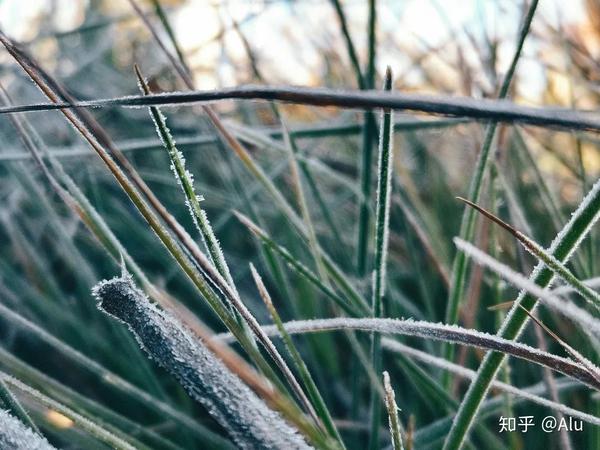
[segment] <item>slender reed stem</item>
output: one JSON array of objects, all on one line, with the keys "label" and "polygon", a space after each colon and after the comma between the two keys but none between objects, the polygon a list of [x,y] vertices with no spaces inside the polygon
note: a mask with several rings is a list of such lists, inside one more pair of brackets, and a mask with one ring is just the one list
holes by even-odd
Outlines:
[{"label": "slender reed stem", "polygon": [[[468,260],[465,254],[458,252],[455,256],[452,268],[452,276],[445,318],[445,323],[456,323],[458,319],[459,307],[464,294],[468,264]],[[476,164],[469,188],[468,198],[475,203],[479,202],[487,169],[494,154],[493,148],[497,125],[495,121],[490,123],[487,127],[484,139]],[[521,27],[515,52],[508,70],[504,78],[498,94],[499,99],[506,98],[527,36],[538,4],[538,0],[533,0],[530,5]],[[476,216],[473,210],[465,207],[462,217],[460,231],[461,238],[467,241],[472,241],[474,236]],[[444,356],[449,360],[454,359],[454,348],[450,346],[444,346]],[[449,387],[450,381],[447,375],[443,383]]]},{"label": "slender reed stem", "polygon": [[[382,111],[382,122],[379,143],[378,168],[378,181],[376,211],[375,256],[375,265],[372,282],[372,305],[373,317],[381,317],[383,313],[383,298],[385,293],[386,277],[387,253],[389,234],[389,216],[391,200],[391,187],[393,163],[393,130],[391,126],[393,113],[390,109]],[[379,438],[379,431],[381,419],[381,399],[376,389],[371,390],[371,431],[369,448],[373,450],[380,447]],[[372,363],[375,373],[381,373],[382,369],[380,336],[376,333],[372,338]],[[384,90],[389,92],[392,88],[392,70],[388,67],[385,75]]]}]

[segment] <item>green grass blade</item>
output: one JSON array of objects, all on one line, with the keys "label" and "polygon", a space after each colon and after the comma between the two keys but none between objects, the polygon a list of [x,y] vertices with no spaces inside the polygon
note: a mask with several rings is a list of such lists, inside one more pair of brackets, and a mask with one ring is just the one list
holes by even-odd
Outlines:
[{"label": "green grass blade", "polygon": [[[451,324],[457,323],[458,318],[459,306],[464,294],[468,264],[468,259],[459,251],[455,256],[452,267],[452,275],[448,302],[446,310],[445,322]],[[482,192],[484,178],[493,155],[492,147],[498,122],[492,122],[487,127],[484,139],[476,164],[469,188],[468,199],[478,204]],[[498,96],[499,100],[505,98],[508,94],[510,85],[526,38],[529,33],[530,28],[539,0],[533,0],[530,5],[521,27],[515,52],[508,70],[504,78]],[[476,216],[473,210],[465,208],[461,222],[460,234],[461,238],[470,242],[474,237]],[[447,360],[452,360],[454,356],[454,347],[445,345],[444,354]],[[449,386],[450,380],[446,376],[444,385]]]},{"label": "green grass blade", "polygon": [[392,437],[392,445],[394,450],[404,450],[403,442],[400,429],[400,423],[398,415],[398,407],[395,400],[395,393],[391,385],[388,372],[384,371],[383,373],[384,387],[386,394],[386,405],[388,412],[390,433]]},{"label": "green grass blade", "polygon": [[35,447],[40,450],[56,450],[46,439],[35,432],[18,419],[6,411],[0,409],[0,444],[2,448],[23,449]]},{"label": "green grass blade", "polygon": [[235,212],[236,217],[253,233],[269,247],[282,257],[294,271],[305,278],[319,290],[338,305],[343,310],[349,314],[357,317],[370,312],[370,308],[364,299],[359,296],[360,302],[358,305],[350,304],[328,286],[322,282],[320,278],[291,254],[288,250],[280,246],[263,230],[241,213]]},{"label": "green grass blade", "polygon": [[288,333],[285,329],[282,321],[260,276],[253,265],[250,264],[252,275],[262,298],[280,334],[300,376],[311,400],[319,416],[323,422],[328,432],[333,438],[337,440],[341,448],[345,447],[329,411],[306,365]]},{"label": "green grass blade", "polygon": [[[215,267],[228,283],[236,295],[238,295],[228,266],[225,260],[223,253],[205,212],[199,204],[204,198],[196,194],[193,182],[192,174],[185,168],[185,159],[182,153],[176,148],[174,140],[167,126],[165,117],[157,107],[150,107],[150,113],[160,137],[168,153],[175,176],[184,193],[189,210],[194,222],[201,236],[205,246]],[[149,95],[152,93],[149,88],[147,83],[137,66],[135,66],[135,70],[139,85],[144,95]]]},{"label": "green grass blade", "polygon": [[347,51],[358,85],[360,89],[366,89],[367,84],[363,76],[357,52],[351,36],[349,30],[345,13],[339,0],[331,0],[332,6],[334,7],[339,24],[341,32],[345,42]]},{"label": "green grass blade", "polygon": [[[444,450],[458,450],[465,439],[480,406],[506,355],[499,352],[488,352],[478,371],[477,376],[471,384],[463,401],[444,444]],[[583,200],[569,221],[557,236],[549,249],[549,253],[564,264],[569,258],[597,220],[600,213],[600,179]],[[526,293],[521,293],[499,331],[498,335],[506,339],[514,339],[518,337],[529,317],[522,307],[529,311],[538,303],[536,297]],[[543,264],[538,264],[531,276],[531,280],[542,288],[550,285],[554,278],[554,273]]]},{"label": "green grass blade", "polygon": [[[578,380],[595,389],[600,386],[600,379],[585,366],[578,361],[541,351],[531,346],[501,337],[472,329],[468,329],[453,325],[408,319],[374,318],[334,318],[330,319],[297,320],[284,323],[286,329],[290,334],[323,332],[339,330],[359,330],[369,333],[394,334],[411,336],[492,350],[519,358],[562,373]],[[277,335],[279,330],[274,326],[264,326],[264,330],[269,336]],[[235,338],[229,332],[217,336],[227,342],[232,342]]]},{"label": "green grass blade", "polygon": [[[372,305],[373,317],[383,317],[383,298],[385,293],[387,257],[389,233],[389,218],[390,212],[393,163],[393,130],[391,126],[393,115],[392,110],[383,110],[378,159],[378,182],[376,206],[375,261],[375,266],[373,274],[372,297]],[[371,416],[370,449],[374,450],[380,446],[379,439],[379,430],[381,423],[381,399],[377,390],[373,389],[371,393]],[[376,373],[381,373],[382,369],[380,336],[376,334],[372,338],[372,364]],[[386,92],[392,90],[392,75],[391,70],[388,66],[385,77],[384,88]]]},{"label": "green grass blade", "polygon": [[178,58],[180,62],[184,63],[185,59],[184,54],[177,40],[173,29],[169,21],[166,13],[160,1],[161,0],[151,0],[153,5],[155,9],[156,14],[165,29],[174,48]]},{"label": "green grass blade", "polygon": [[[360,172],[360,180],[362,195],[362,199],[359,212],[357,236],[357,274],[361,277],[365,275],[367,271],[369,256],[369,236],[371,224],[371,212],[369,203],[371,195],[372,173],[372,156],[377,127],[375,120],[375,115],[370,111],[366,111],[362,138],[362,148]],[[376,0],[369,0],[368,7],[368,24],[367,28],[368,38],[368,46],[367,65],[364,78],[364,89],[374,89],[376,70],[375,66],[376,50]],[[380,372],[375,367],[376,373]]]},{"label": "green grass blade", "polygon": [[7,411],[13,415],[31,429],[32,431],[41,436],[41,434],[38,428],[21,404],[14,396],[9,389],[4,380],[0,380],[0,402],[6,411]]},{"label": "green grass blade", "polygon": [[[110,446],[116,450],[135,450],[136,447],[102,426],[75,412],[65,406],[59,402],[47,396],[25,384],[11,376],[0,372],[0,377],[4,381],[33,399],[37,403],[57,411],[70,419],[79,427],[89,433],[94,437]],[[144,448],[146,447],[138,443],[138,447]]]},{"label": "green grass blade", "polygon": [[[241,447],[291,448],[309,448],[298,434],[296,429],[290,426],[281,415],[270,409],[245,383],[250,377],[240,378],[244,372],[238,359],[233,363],[236,367],[235,375],[227,361],[231,356],[223,351],[215,353],[217,347],[208,343],[205,336],[198,340],[174,317],[158,309],[134,284],[130,275],[124,272],[121,277],[101,282],[93,288],[93,294],[97,299],[100,310],[127,324],[147,353],[174,376],[195,400],[203,404]],[[298,425],[312,442],[329,447],[319,431],[297,410],[293,404],[278,396],[271,386],[260,380],[262,393],[271,392],[270,399],[280,398],[279,405],[285,417]],[[238,405],[246,405],[243,410],[238,409]]]},{"label": "green grass blade", "polygon": [[0,365],[3,371],[11,373],[15,377],[21,380],[29,386],[41,392],[51,398],[59,398],[62,404],[79,414],[97,423],[101,423],[114,434],[120,435],[124,440],[126,435],[137,435],[139,439],[151,446],[173,450],[178,450],[179,448],[149,428],[136,423],[53,379],[39,371],[0,347]]},{"label": "green grass blade", "polygon": [[362,193],[359,213],[357,235],[357,272],[360,277],[366,274],[368,262],[368,239],[371,221],[371,212],[368,199],[371,197],[372,171],[371,172],[372,163],[373,143],[376,133],[375,131],[377,127],[373,113],[368,110],[365,114],[365,122],[363,130],[362,149],[360,164],[360,184]]},{"label": "green grass blade", "polygon": [[600,310],[600,295],[577,278],[569,269],[553,256],[545,251],[541,246],[524,234],[509,224],[503,221],[493,214],[468,200],[460,198],[464,202],[509,232],[522,244],[524,248],[547,266],[551,270],[559,276],[586,300],[598,310]]}]

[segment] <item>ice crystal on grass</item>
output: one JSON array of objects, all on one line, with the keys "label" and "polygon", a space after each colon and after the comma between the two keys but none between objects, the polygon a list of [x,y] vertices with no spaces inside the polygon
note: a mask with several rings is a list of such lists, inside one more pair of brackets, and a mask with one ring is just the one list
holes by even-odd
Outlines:
[{"label": "ice crystal on grass", "polygon": [[0,410],[0,449],[7,450],[56,450],[46,439],[37,434],[17,419],[4,410]]},{"label": "ice crystal on grass", "polygon": [[[437,367],[461,377],[471,380],[476,377],[476,372],[457,364],[452,363],[446,360],[408,346],[390,338],[382,338],[382,346],[389,351],[406,355],[414,358],[434,367]],[[552,401],[534,394],[527,389],[517,388],[511,385],[498,381],[494,381],[491,386],[521,399],[533,402],[568,416],[575,417],[594,425],[600,426],[600,418]]]},{"label": "ice crystal on grass", "polygon": [[385,401],[388,411],[389,419],[388,421],[390,434],[392,437],[393,450],[404,450],[404,448],[400,430],[400,424],[398,414],[398,408],[395,399],[395,393],[391,385],[389,374],[387,371],[383,371],[383,375],[385,394]]},{"label": "ice crystal on grass", "polygon": [[[205,211],[200,207],[200,202],[204,200],[203,196],[196,193],[194,186],[194,176],[186,167],[186,160],[182,152],[176,148],[175,140],[166,123],[166,118],[158,108],[150,106],[150,115],[155,125],[157,133],[167,152],[171,162],[170,167],[174,174],[177,184],[181,187],[185,197],[185,203],[193,220],[194,225],[198,230],[205,246],[215,267],[231,288],[236,296],[239,297],[224,256]],[[136,73],[140,90],[146,95],[152,94],[146,82],[136,65]]]},{"label": "ice crystal on grass", "polygon": [[[583,219],[583,217],[587,212],[589,215],[589,207],[592,202],[597,201],[597,197],[600,191],[600,179],[598,179],[587,194],[574,212],[572,213],[569,221],[565,226],[556,236],[552,242],[549,249],[549,253],[554,253],[563,241],[567,233],[573,226]],[[577,238],[564,259],[563,264],[567,262],[572,254],[576,251],[583,239],[588,235],[589,231],[600,217],[600,210],[595,209],[591,218],[585,220],[585,227]]]},{"label": "ice crystal on grass", "polygon": [[[526,344],[509,340],[488,333],[453,325],[408,319],[376,318],[333,318],[329,319],[297,320],[284,323],[284,327],[289,334],[312,333],[339,330],[358,330],[388,334],[395,334],[411,336],[459,344],[497,351],[539,364],[577,379],[596,389],[600,389],[600,382],[590,373],[588,369],[578,362],[537,349]],[[277,327],[268,325],[262,327],[263,331],[270,336],[275,336],[278,332]],[[233,340],[233,336],[227,332],[214,337],[229,342]]]},{"label": "ice crystal on grass", "polygon": [[197,339],[174,318],[150,303],[144,293],[135,286],[130,275],[125,274],[120,277],[101,282],[94,287],[93,294],[98,300],[100,309],[126,324],[133,333],[141,346],[158,364],[174,375],[190,395],[205,407],[208,411],[228,432],[239,448],[248,449],[305,449],[310,448],[296,431],[286,423],[281,416],[269,408],[203,344],[201,340]]},{"label": "ice crystal on grass", "polygon": [[528,278],[514,271],[510,268],[491,257],[471,244],[459,238],[455,238],[454,241],[457,248],[467,254],[478,263],[489,268],[496,273],[518,288],[535,296],[552,309],[559,314],[579,324],[585,332],[600,337],[600,321],[570,301],[562,299],[553,294],[550,290],[542,288],[533,282]]}]

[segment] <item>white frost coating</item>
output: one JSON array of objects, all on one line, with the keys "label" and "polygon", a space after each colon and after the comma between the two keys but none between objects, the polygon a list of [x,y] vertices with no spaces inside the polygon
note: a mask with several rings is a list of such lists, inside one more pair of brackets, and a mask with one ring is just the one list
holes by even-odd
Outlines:
[{"label": "white frost coating", "polygon": [[389,431],[392,438],[393,450],[404,450],[402,438],[399,426],[398,414],[397,413],[399,409],[395,400],[395,393],[391,385],[389,374],[387,371],[383,371],[383,375],[385,395],[385,401],[388,412],[388,421]]},{"label": "white frost coating", "polygon": [[0,410],[0,449],[5,450],[56,450],[46,439],[37,434],[19,420],[11,415],[6,411]]},{"label": "white frost coating", "polygon": [[600,321],[592,316],[588,313],[571,302],[560,298],[547,289],[543,289],[526,277],[506,266],[485,253],[471,244],[459,238],[454,238],[455,245],[481,265],[485,266],[492,270],[516,287],[537,297],[545,304],[561,315],[579,324],[584,332],[590,332],[600,339]]},{"label": "white frost coating", "polygon": [[[556,288],[552,290],[552,293],[556,295],[562,295],[577,292],[577,290],[571,286],[566,284]],[[583,280],[582,283],[591,289],[596,289],[600,288],[600,277],[595,277],[589,279]]]},{"label": "white frost coating", "polygon": [[[150,115],[155,125],[157,133],[166,149],[171,162],[170,167],[174,174],[177,184],[181,187],[185,197],[185,202],[193,221],[194,225],[199,232],[201,236],[203,243],[209,254],[212,262],[231,288],[235,295],[239,298],[236,288],[219,243],[216,237],[205,212],[200,206],[200,202],[204,201],[204,197],[195,192],[194,183],[194,176],[185,166],[186,160],[182,152],[176,148],[174,139],[166,123],[166,118],[157,107],[150,107]],[[140,85],[143,93],[145,89]]]},{"label": "white frost coating", "polygon": [[168,313],[160,310],[148,300],[144,293],[135,286],[131,277],[127,275],[101,282],[94,287],[93,294],[98,299],[101,310],[125,323],[134,334],[142,348],[160,365],[173,374],[192,397],[207,408],[208,412],[226,429],[240,449],[311,449],[301,437],[279,414],[272,410],[259,398],[209,350],[182,325]]},{"label": "white frost coating", "polygon": [[[433,356],[425,352],[416,349],[389,338],[382,338],[382,346],[390,351],[399,353],[413,357],[425,363],[453,373],[461,377],[472,380],[476,377],[476,372],[438,357]],[[512,395],[541,405],[568,416],[575,417],[592,424],[600,426],[600,418],[552,401],[505,383],[497,381],[493,381],[491,386]]]},{"label": "white frost coating", "polygon": [[[13,377],[0,371],[0,376],[4,382],[35,399],[35,401],[46,407],[54,410],[73,420],[78,427],[97,439],[105,443],[113,448],[117,448],[121,450],[135,450],[135,447],[131,445],[107,430],[85,417],[75,412],[69,408]],[[4,450],[4,447],[0,447],[0,449]]]},{"label": "white frost coating", "polygon": [[[374,318],[333,318],[296,321],[292,321],[284,323],[285,330],[291,334],[296,334],[350,329],[387,334],[395,334],[406,335],[455,343],[501,352],[536,363],[574,378],[596,389],[600,389],[600,383],[589,371],[585,366],[570,359],[551,354],[522,343],[504,339],[495,335],[454,325],[408,319]],[[278,330],[274,325],[262,326],[263,331],[270,336],[277,336]],[[233,337],[230,333],[217,334],[214,339],[220,339],[226,342],[234,341]]]},{"label": "white frost coating", "polygon": [[548,253],[537,243],[519,231],[515,231],[515,235],[521,242],[526,250],[537,259],[544,262],[548,268],[566,282],[573,285],[580,294],[584,297],[586,301],[593,305],[596,309],[600,310],[600,295],[583,283],[582,283],[571,273],[567,267],[553,255]]},{"label": "white frost coating", "polygon": [[[584,198],[577,208],[572,214],[570,219],[555,237],[547,251],[549,254],[553,255],[566,235],[573,227],[576,221],[587,208],[591,202],[600,194],[600,179],[598,179],[590,191]],[[592,226],[594,225],[600,216],[600,211],[596,211],[585,229],[579,235],[573,246],[567,253],[561,262],[566,264],[575,250],[576,250],[581,242],[587,235]],[[510,324],[510,319],[527,293],[526,291],[521,291],[497,334],[504,334],[505,328]],[[534,280],[546,266],[544,262],[540,261],[536,266],[530,275],[530,279]],[[553,276],[546,287],[550,288],[556,277]],[[521,326],[519,331],[515,337],[517,339],[525,326]]]},{"label": "white frost coating", "polygon": [[[592,202],[598,202],[600,195],[600,179],[598,179],[590,191],[579,205],[569,221],[560,231],[552,242],[548,250],[549,254],[555,255],[562,245],[566,246],[565,250],[560,259],[563,264],[567,263],[571,256],[596,222],[600,215],[600,208],[594,211],[591,207]],[[490,383],[497,374],[501,360],[494,361],[490,352],[483,359],[482,367],[467,393],[464,401],[462,401],[455,418],[464,420],[465,424],[462,436],[458,439],[461,444],[467,432],[471,426],[483,399],[489,390]],[[521,304],[527,297],[527,292],[523,290],[519,294],[498,331],[498,335],[510,335],[512,339],[517,340],[523,331],[528,320],[527,316],[522,316]],[[530,280],[538,280],[547,266],[541,260],[530,275]],[[551,288],[556,276],[551,272],[550,277],[544,281],[544,288]],[[586,227],[582,230],[575,230],[578,221],[583,218]],[[564,241],[567,236],[576,232],[575,242]],[[455,421],[449,435],[456,437],[457,425]],[[474,392],[475,383],[480,384],[479,393]],[[583,217],[584,213],[591,214],[591,217]],[[488,369],[488,374],[481,370]],[[536,306],[538,302],[534,302],[532,306]],[[516,330],[511,329],[516,325]]]},{"label": "white frost coating", "polygon": [[[592,200],[600,194],[600,179],[598,179],[590,191],[584,198],[575,211],[573,212],[569,221],[560,231],[556,236],[550,245],[548,253],[553,254],[563,239],[567,231],[571,229],[575,221],[589,205]],[[564,259],[563,265],[577,249],[581,242],[587,235],[596,222],[600,217],[600,211],[597,211],[583,232],[579,236],[577,240]]]},{"label": "white frost coating", "polygon": [[[389,127],[387,139],[388,145],[387,149],[383,148],[384,142],[384,128],[382,125],[379,141],[378,167],[381,168],[385,162],[387,165],[385,172],[379,174],[377,193],[376,197],[378,202],[377,207],[377,223],[383,227],[383,232],[381,236],[377,232],[376,239],[376,250],[380,255],[379,267],[373,272],[375,291],[375,295],[384,296],[386,284],[387,257],[389,236],[389,220],[391,201],[392,177],[393,155],[393,126]],[[389,114],[389,121],[393,123],[393,112],[384,112],[382,114],[382,121],[385,114]],[[383,207],[379,204],[380,200],[384,202]],[[383,159],[387,157],[387,162]]]}]

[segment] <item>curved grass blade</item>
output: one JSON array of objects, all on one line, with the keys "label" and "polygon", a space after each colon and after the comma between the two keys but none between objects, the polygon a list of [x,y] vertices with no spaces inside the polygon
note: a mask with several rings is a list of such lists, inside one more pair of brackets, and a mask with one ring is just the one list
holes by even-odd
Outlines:
[{"label": "curved grass blade", "polygon": [[308,369],[290,336],[285,329],[282,321],[260,276],[256,270],[253,264],[249,264],[252,275],[261,297],[265,304],[281,336],[298,372],[300,373],[301,378],[313,404],[319,416],[323,422],[329,434],[339,442],[341,448],[345,448],[342,440],[325,403]]},{"label": "curved grass blade", "polygon": [[524,248],[541,261],[556,274],[562,278],[565,282],[573,287],[583,298],[600,311],[600,295],[573,275],[571,271],[534,241],[524,234],[485,209],[466,199],[457,196],[457,198],[473,208],[509,232],[522,244]]},{"label": "curved grass blade", "polygon": [[[395,353],[407,355],[423,362],[428,365],[452,372],[454,375],[468,379],[475,379],[476,372],[427,353],[413,348],[389,338],[382,339],[382,346],[387,350]],[[509,384],[501,382],[494,381],[492,386],[522,400],[530,401],[548,408],[554,411],[559,412],[567,416],[576,417],[588,423],[595,425],[600,426],[600,418],[547,399],[538,395],[532,394],[529,390],[517,388]]]},{"label": "curved grass blade", "polygon": [[4,380],[0,380],[0,405],[6,409],[8,414],[12,415],[35,433],[41,436],[41,433],[27,412],[10,391]]},{"label": "curved grass blade", "polygon": [[131,277],[126,274],[122,277],[99,283],[93,291],[101,310],[126,324],[134,334],[142,348],[160,365],[173,374],[193,398],[205,406],[210,414],[222,425],[241,448],[253,448],[260,447],[284,449],[289,448],[310,448],[295,431],[278,414],[271,410],[200,341],[195,340],[175,319],[166,313],[159,311],[133,283]]},{"label": "curved grass blade", "polygon": [[376,109],[387,108],[399,111],[415,111],[452,117],[464,117],[479,121],[493,121],[507,123],[516,123],[542,127],[592,131],[600,131],[600,122],[593,115],[586,112],[562,108],[539,108],[518,105],[505,100],[475,99],[464,97],[402,93],[396,92],[385,96],[379,90],[361,91],[352,91],[321,88],[297,87],[254,86],[250,85],[215,90],[183,92],[168,92],[146,96],[126,96],[85,101],[28,104],[0,108],[0,114],[8,114],[22,112],[95,108],[114,106],[139,107],[156,106],[168,107],[188,104],[208,104],[225,99],[274,101],[323,107],[328,106],[356,109]]},{"label": "curved grass blade", "polygon": [[[529,361],[562,373],[578,380],[595,389],[600,389],[600,382],[591,374],[587,368],[572,360],[541,351],[528,345],[516,342],[475,330],[467,329],[458,326],[407,319],[373,318],[334,318],[330,319],[318,319],[287,322],[283,324],[289,334],[320,332],[339,330],[361,330],[367,332],[406,335],[493,350]],[[271,336],[277,335],[278,331],[275,326],[263,326],[264,331]],[[231,334],[226,333],[214,336],[227,342],[234,338]]]},{"label": "curved grass blade", "polygon": [[116,450],[134,450],[138,447],[146,447],[139,444],[135,446],[117,436],[98,424],[64,406],[59,402],[48,397],[36,390],[16,379],[6,374],[0,372],[0,376],[4,381],[33,399],[36,402],[46,407],[54,410],[71,419],[78,427],[87,432],[95,438],[108,445]]},{"label": "curved grass blade", "polygon": [[[506,355],[498,352],[488,352],[479,369],[477,377],[471,384],[458,412],[444,445],[444,450],[457,450],[465,439],[479,407],[499,369]],[[566,263],[600,216],[600,180],[598,180],[573,214],[570,220],[559,233],[549,248],[549,253],[562,263]],[[530,312],[537,302],[536,297],[522,290],[513,307],[504,321],[498,333],[500,337],[511,340],[519,336],[528,319],[528,315],[522,310],[521,306]],[[554,279],[554,273],[541,262],[532,273],[530,280],[542,288],[548,287]]]},{"label": "curved grass blade", "polygon": [[[445,318],[445,323],[456,323],[458,319],[459,306],[464,294],[468,264],[466,255],[459,252],[455,256],[452,267],[452,275],[448,301]],[[469,187],[468,198],[475,203],[479,202],[483,186],[483,180],[494,154],[492,150],[494,139],[496,134],[497,122],[491,122],[487,128],[483,142]],[[530,4],[519,34],[517,46],[508,70],[504,78],[498,96],[499,100],[505,98],[508,94],[510,85],[527,36],[538,4],[538,0],[533,0]],[[469,208],[465,208],[461,220],[460,237],[467,241],[472,241],[475,233],[475,224],[476,218],[475,211]],[[450,361],[454,359],[454,347],[446,346],[443,355]],[[444,384],[449,387],[450,380],[446,377]]]},{"label": "curved grass blade", "polygon": [[[462,251],[466,253],[478,263],[489,268],[515,286],[520,289],[527,292],[539,299],[543,303],[562,316],[579,324],[583,331],[600,339],[600,321],[588,313],[571,302],[559,298],[550,291],[539,286],[519,273],[514,271],[509,267],[494,259],[471,244],[458,238],[454,238],[455,245]],[[508,302],[509,305],[515,302]]]}]

